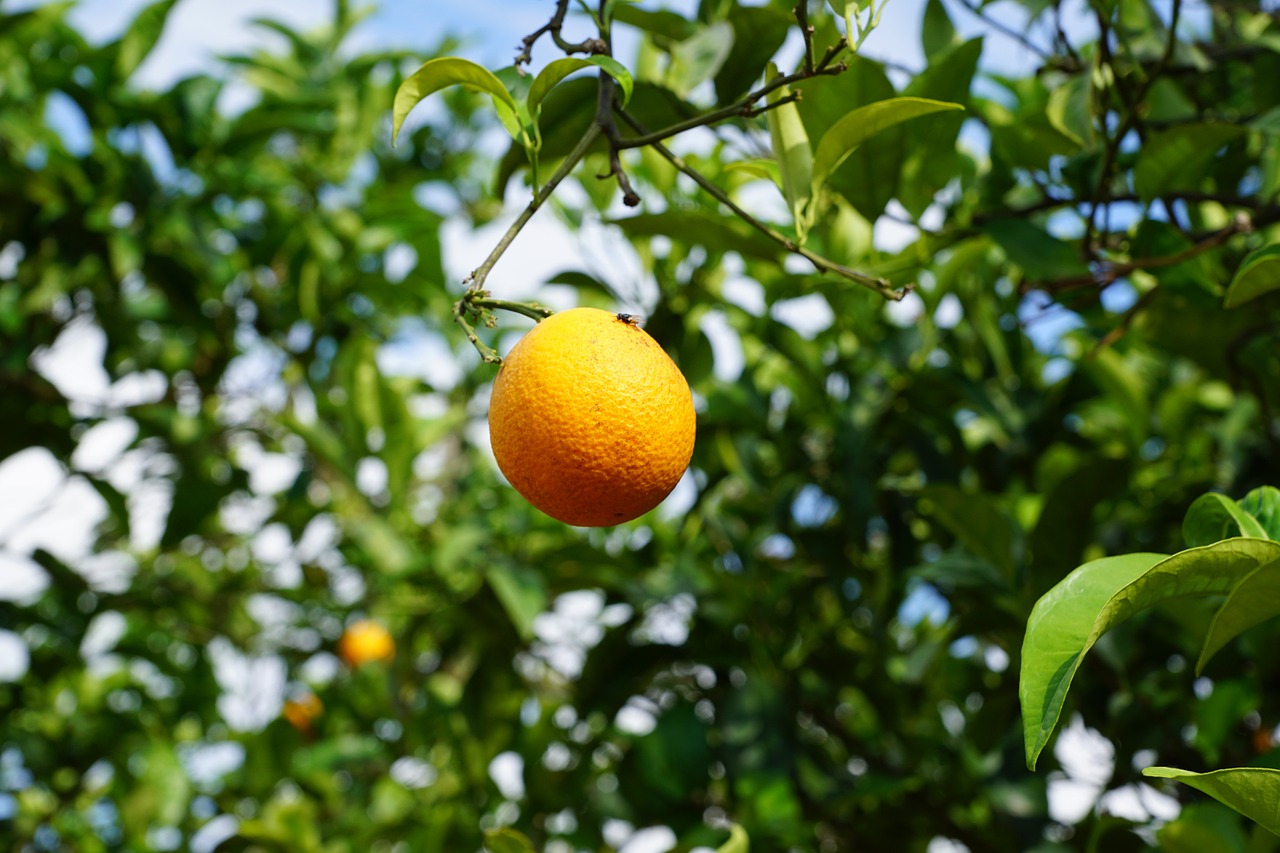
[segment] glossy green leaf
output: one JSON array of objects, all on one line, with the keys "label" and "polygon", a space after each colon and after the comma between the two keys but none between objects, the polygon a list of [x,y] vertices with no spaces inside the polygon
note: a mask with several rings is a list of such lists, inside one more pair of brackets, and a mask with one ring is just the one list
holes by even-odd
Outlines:
[{"label": "glossy green leaf", "polygon": [[1024,739],[1028,768],[1034,769],[1038,757],[1057,723],[1068,688],[1081,659],[1103,631],[1095,630],[1109,602],[1123,589],[1164,559],[1164,554],[1137,553],[1099,559],[1082,565],[1055,586],[1038,601],[1029,617],[1023,644],[1019,688],[1024,730]]},{"label": "glossy green leaf", "polygon": [[1280,288],[1280,244],[1273,244],[1253,251],[1243,260],[1232,279],[1224,299],[1224,308],[1234,308]]},{"label": "glossy green leaf", "polygon": [[1246,133],[1244,126],[1224,123],[1201,123],[1175,127],[1152,135],[1142,150],[1134,170],[1134,187],[1142,199],[1152,199],[1170,191],[1194,187],[1204,174],[1217,151],[1225,144]]},{"label": "glossy green leaf", "polygon": [[749,838],[746,832],[741,826],[734,824],[730,829],[730,838],[723,844],[717,848],[716,853],[749,853],[750,849],[750,843]]},{"label": "glossy green leaf", "polygon": [[487,853],[536,853],[532,842],[522,833],[517,830],[509,828],[485,830],[484,843]]},{"label": "glossy green leaf", "polygon": [[1253,516],[1240,507],[1238,503],[1219,493],[1207,493],[1199,498],[1189,507],[1183,522],[1183,536],[1188,547],[1196,547],[1210,544],[1223,539],[1239,536],[1268,539],[1265,530]]},{"label": "glossy green leaf", "polygon": [[177,0],[160,0],[143,9],[131,22],[121,39],[116,59],[116,72],[122,78],[127,78],[139,67],[155,46],[161,36],[168,17]]},{"label": "glossy green leaf", "polygon": [[900,97],[867,105],[854,110],[843,117],[822,136],[813,155],[811,196],[815,197],[831,173],[855,150],[866,140],[889,128],[914,118],[939,112],[965,109],[963,105],[913,97]]},{"label": "glossy green leaf", "polygon": [[1280,542],[1280,488],[1268,485],[1258,487],[1252,490],[1239,501],[1239,506],[1257,520],[1269,539]]},{"label": "glossy green leaf", "polygon": [[1185,550],[1168,557],[1147,552],[1094,560],[1076,569],[1038,601],[1029,617],[1023,645],[1019,690],[1028,767],[1033,769],[1059,718],[1068,689],[1082,658],[1104,633],[1139,612],[1167,600],[1185,596],[1228,593],[1251,571],[1274,558],[1276,543],[1264,540],[1239,538]]},{"label": "glossy green leaf", "polygon": [[1244,632],[1280,614],[1280,543],[1268,540],[1260,545],[1260,550],[1265,554],[1267,546],[1270,546],[1271,560],[1265,560],[1240,581],[1214,616],[1197,661],[1196,672],[1200,673],[1215,654],[1228,643]]},{"label": "glossy green leaf", "polygon": [[726,164],[724,168],[725,172],[741,172],[752,177],[769,181],[781,188],[782,180],[780,167],[776,160],[761,158],[755,158],[748,160],[736,161]]},{"label": "glossy green leaf", "polygon": [[[780,167],[784,195],[794,218],[798,237],[803,243],[808,224],[805,218],[812,192],[814,168],[813,155],[808,137],[795,102],[779,103],[791,94],[789,88],[784,86],[768,94],[768,104],[780,104],[766,112],[774,155]],[[779,72],[771,63],[767,74],[771,79]]]},{"label": "glossy green leaf", "polygon": [[444,57],[427,61],[417,71],[402,82],[396,93],[393,105],[393,143],[406,117],[416,105],[431,94],[453,85],[461,85],[490,95],[500,119],[513,138],[519,138],[521,130],[517,117],[517,105],[512,95],[495,75],[484,67],[465,59],[454,57]]},{"label": "glossy green leaf", "polygon": [[1173,779],[1203,792],[1256,822],[1273,833],[1280,834],[1280,770],[1250,767],[1221,769],[1205,773],[1197,773],[1176,768],[1156,766],[1144,769],[1143,773],[1146,777]]}]

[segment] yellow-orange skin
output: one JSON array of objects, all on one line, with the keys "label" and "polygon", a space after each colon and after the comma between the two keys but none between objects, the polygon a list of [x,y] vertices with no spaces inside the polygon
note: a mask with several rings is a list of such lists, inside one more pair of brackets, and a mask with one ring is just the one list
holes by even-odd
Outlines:
[{"label": "yellow-orange skin", "polygon": [[489,412],[490,436],[498,466],[515,489],[539,510],[568,525],[595,527],[614,525],[634,519],[658,505],[676,485],[691,460],[696,430],[694,406],[686,379],[658,343],[643,329],[604,310],[577,308],[551,315],[526,334],[505,358],[494,385]]},{"label": "yellow-orange skin", "polygon": [[341,659],[352,667],[358,667],[373,661],[390,659],[394,656],[395,648],[394,641],[387,629],[380,624],[371,620],[360,620],[347,627],[339,641],[338,649]]},{"label": "yellow-orange skin", "polygon": [[305,734],[312,730],[312,723],[322,715],[324,708],[320,699],[312,693],[308,692],[296,699],[285,700],[283,707],[282,715],[295,729]]}]

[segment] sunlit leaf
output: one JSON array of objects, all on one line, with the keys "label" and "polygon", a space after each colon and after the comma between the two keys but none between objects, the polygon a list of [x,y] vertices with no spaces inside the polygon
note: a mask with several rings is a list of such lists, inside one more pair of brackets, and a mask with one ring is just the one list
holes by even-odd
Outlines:
[{"label": "sunlit leaf", "polygon": [[402,82],[396,93],[393,105],[393,143],[396,139],[405,119],[415,106],[431,94],[453,85],[461,85],[490,95],[500,118],[510,134],[518,140],[520,133],[517,105],[512,95],[495,75],[484,67],[465,59],[454,57],[443,57],[426,61],[417,71]]},{"label": "sunlit leaf", "polygon": [[1168,767],[1156,767],[1145,768],[1142,773],[1147,777],[1172,779],[1197,789],[1258,823],[1273,833],[1280,834],[1280,770],[1250,767],[1222,769],[1204,773],[1199,773]]},{"label": "sunlit leaf", "polygon": [[716,853],[749,853],[750,849],[750,843],[749,838],[746,832],[741,826],[734,824],[730,829],[730,838],[723,844],[717,848]]},{"label": "sunlit leaf", "polygon": [[1028,767],[1032,769],[1055,727],[1073,677],[1083,657],[1104,633],[1130,617],[1163,601],[1184,596],[1228,593],[1253,569],[1276,558],[1280,544],[1258,539],[1232,539],[1186,550],[1169,557],[1146,552],[1099,559],[1079,567],[1037,601],[1028,622],[1023,644],[1019,689]]},{"label": "sunlit leaf", "polygon": [[[794,101],[783,102],[790,94],[790,88],[783,86],[768,94],[768,103],[775,106],[766,113],[774,155],[780,166],[784,195],[794,219],[800,242],[804,241],[807,226],[806,213],[812,193],[813,177],[813,155],[805,129]],[[771,79],[779,73],[771,63],[767,74]]]},{"label": "sunlit leaf", "polygon": [[1280,614],[1280,543],[1268,542],[1272,547],[1273,556],[1271,560],[1260,565],[1246,576],[1233,590],[1214,616],[1197,661],[1196,672],[1200,673],[1215,654],[1229,642],[1246,631]]},{"label": "sunlit leaf", "polygon": [[687,97],[698,85],[714,77],[727,60],[734,45],[734,31],[731,25],[725,22],[717,22],[698,29],[693,35],[671,46],[671,61],[666,74],[667,85],[680,97]]},{"label": "sunlit leaf", "polygon": [[1280,488],[1267,485],[1254,488],[1239,501],[1240,508],[1258,521],[1267,537],[1275,541],[1280,541]]},{"label": "sunlit leaf", "polygon": [[1189,507],[1183,522],[1183,536],[1188,547],[1207,545],[1223,539],[1240,536],[1268,539],[1266,532],[1256,519],[1241,507],[1238,503],[1219,493],[1207,493],[1199,498]]},{"label": "sunlit leaf", "polygon": [[594,67],[605,71],[616,81],[622,93],[621,103],[625,107],[630,100],[634,84],[630,73],[619,61],[607,56],[594,56],[586,58],[567,57],[553,61],[543,68],[534,80],[527,95],[528,111],[535,122],[540,115],[542,102],[551,89],[567,76],[585,68]]},{"label": "sunlit leaf", "polygon": [[914,118],[938,112],[964,109],[960,104],[910,97],[901,97],[866,105],[850,112],[832,126],[821,138],[813,155],[811,196],[816,197],[829,175],[855,150],[864,142],[884,130]]}]

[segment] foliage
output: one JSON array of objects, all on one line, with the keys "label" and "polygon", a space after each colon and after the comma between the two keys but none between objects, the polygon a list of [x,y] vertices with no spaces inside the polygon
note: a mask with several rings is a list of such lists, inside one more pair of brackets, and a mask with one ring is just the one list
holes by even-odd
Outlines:
[{"label": "foliage", "polygon": [[[1023,645],[1020,685],[1027,763],[1032,770],[1056,723],[1067,691],[1082,657],[1106,632],[1145,609],[1184,596],[1219,595],[1226,597],[1211,619],[1195,670],[1198,676],[1212,656],[1234,638],[1280,613],[1280,529],[1274,522],[1280,515],[1280,491],[1268,485],[1254,490],[1238,503],[1211,492],[1193,502],[1182,525],[1189,548],[1174,555],[1133,554],[1096,560],[1077,568],[1039,600],[1030,617]],[[1145,775],[1182,779],[1280,834],[1280,823],[1275,820],[1278,769],[1237,768],[1204,774],[1157,767],[1144,769]]]},{"label": "foliage", "polygon": [[[281,47],[227,59],[226,69],[146,92],[131,84],[174,3],[148,7],[118,41],[89,44],[58,3],[0,17],[0,471],[52,461],[63,494],[95,494],[101,517],[88,554],[64,536],[27,534],[66,505],[19,493],[20,522],[0,532],[5,563],[49,578],[34,600],[0,600],[0,625],[30,651],[26,673],[0,685],[0,846],[21,850],[349,850],[609,850],[625,827],[670,826],[678,847],[774,850],[924,850],[938,837],[978,850],[1138,849],[1215,838],[1268,849],[1243,819],[1182,786],[1163,789],[1191,804],[1169,823],[1100,806],[1075,823],[1049,811],[1053,774],[1027,772],[1016,720],[1024,628],[1035,604],[1080,565],[1181,548],[1184,514],[1205,491],[1240,496],[1274,480],[1280,456],[1280,296],[1272,285],[1280,191],[1280,24],[1260,4],[1212,2],[1197,16],[1177,3],[1022,4],[1015,25],[983,5],[928,3],[922,26],[923,67],[901,68],[850,51],[884,5],[801,6],[812,33],[799,60],[783,44],[803,24],[789,4],[707,0],[687,16],[649,3],[603,3],[604,21],[571,15],[523,47],[530,74],[449,66],[486,90],[448,85],[391,137],[395,94],[425,58],[351,49],[357,16],[338,1],[330,28],[307,35],[270,22]],[[627,263],[563,270],[555,285],[578,303],[638,312],[689,379],[700,409],[692,470],[668,506],[612,531],[570,529],[537,513],[497,476],[482,425],[493,372],[451,324],[454,315],[505,351],[487,295],[465,303],[442,267],[441,227],[489,223],[507,189],[527,180],[533,213],[577,227],[601,219],[626,242]],[[1115,747],[1108,791],[1146,784],[1138,767],[1274,766],[1269,733],[1280,721],[1277,624],[1256,621],[1246,586],[1226,619],[1207,682],[1187,670],[1214,618],[1213,601],[1178,598],[1123,620],[1082,599],[1074,692],[1051,712],[1077,711]],[[345,625],[364,617],[388,626],[396,657],[351,671],[333,656]],[[1213,553],[1244,516],[1210,497],[1186,543]],[[90,393],[49,366],[77,342],[94,352],[111,388]],[[626,28],[639,52],[580,67],[555,54]],[[498,298],[521,275],[493,258],[464,259]],[[963,105],[868,129],[846,117],[931,104]],[[220,110],[231,79],[255,98],[244,111]],[[297,728],[281,715],[286,698],[321,713]],[[1035,58],[1023,71],[991,65],[1014,48]],[[1275,515],[1237,505],[1274,538]],[[505,128],[512,147],[494,162],[484,154]]]}]

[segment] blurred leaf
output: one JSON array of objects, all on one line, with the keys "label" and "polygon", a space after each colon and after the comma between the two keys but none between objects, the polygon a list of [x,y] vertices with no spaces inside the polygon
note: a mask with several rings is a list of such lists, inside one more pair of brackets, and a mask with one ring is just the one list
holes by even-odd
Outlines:
[{"label": "blurred leaf", "polygon": [[535,849],[532,843],[523,833],[511,828],[485,830],[484,843],[489,853],[535,853]]},{"label": "blurred leaf", "polygon": [[735,824],[730,827],[730,838],[723,844],[717,848],[716,853],[749,853],[750,849],[750,843],[749,838],[745,830],[740,826]]},{"label": "blurred leaf", "polygon": [[922,26],[922,46],[926,57],[931,57],[954,45],[957,39],[956,30],[941,0],[927,0],[924,11]]},{"label": "blurred leaf", "polygon": [[1216,804],[1195,803],[1184,806],[1178,817],[1161,827],[1155,834],[1161,850],[1167,853],[1246,853],[1246,841],[1237,818],[1229,811]]},{"label": "blurred leaf", "polygon": [[547,609],[547,591],[542,578],[536,573],[527,569],[495,563],[486,569],[486,579],[506,611],[521,638],[526,641],[533,639],[533,624],[535,617]]},{"label": "blurred leaf", "polygon": [[993,220],[983,225],[983,230],[999,244],[1011,262],[1021,268],[1027,280],[1038,282],[1049,282],[1088,274],[1088,269],[1081,258],[1078,250],[1070,244],[1051,236],[1041,228],[1024,219],[1003,218]]},{"label": "blurred leaf", "polygon": [[1149,200],[1178,189],[1194,189],[1198,186],[1215,154],[1222,146],[1244,134],[1247,130],[1239,125],[1220,123],[1203,123],[1175,127],[1152,135],[1143,148],[1134,169],[1134,187],[1141,198]]},{"label": "blurred leaf", "polygon": [[1251,252],[1241,263],[1228,287],[1224,302],[1225,308],[1234,308],[1280,288],[1280,245],[1270,245]]},{"label": "blurred leaf", "polygon": [[[811,197],[813,181],[813,153],[795,102],[784,102],[766,112],[774,156],[779,163],[784,195],[793,218],[799,240],[803,244],[809,222],[805,216]],[[791,93],[786,86],[777,88],[766,97],[770,105],[778,104]],[[776,67],[770,64],[767,75],[771,78],[778,74]]]},{"label": "blurred leaf", "polygon": [[666,76],[666,84],[680,97],[685,98],[700,84],[714,77],[728,60],[735,41],[733,26],[726,22],[717,22],[698,29],[690,36],[670,46],[671,59]]},{"label": "blurred leaf", "polygon": [[728,21],[733,31],[732,49],[715,75],[714,81],[717,98],[720,103],[728,103],[746,94],[758,84],[767,65],[782,46],[794,20],[773,6],[750,7],[737,5]]},{"label": "blurred leaf", "polygon": [[142,9],[129,25],[121,39],[116,59],[116,74],[122,79],[128,78],[142,63],[160,39],[169,14],[178,0],[160,0]]},{"label": "blurred leaf", "polygon": [[965,493],[953,485],[930,485],[921,490],[921,500],[927,504],[921,507],[921,511],[932,515],[974,554],[986,560],[997,569],[1004,582],[1012,587],[1015,570],[1015,550],[1020,532],[1008,515],[982,494]]},{"label": "blurred leaf", "polygon": [[1231,768],[1199,773],[1168,767],[1149,767],[1142,770],[1146,777],[1173,779],[1203,792],[1249,818],[1274,833],[1280,834],[1280,770],[1265,768]]}]

